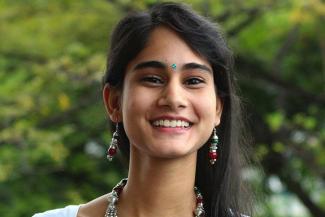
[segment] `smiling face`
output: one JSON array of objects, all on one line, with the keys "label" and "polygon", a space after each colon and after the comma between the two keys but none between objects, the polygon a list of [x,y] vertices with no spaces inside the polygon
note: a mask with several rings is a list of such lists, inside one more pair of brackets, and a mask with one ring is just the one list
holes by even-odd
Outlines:
[{"label": "smiling face", "polygon": [[[209,63],[203,58],[196,53],[173,31],[164,27],[157,27],[151,34],[148,42],[146,46],[127,66],[122,93],[118,94],[108,88],[103,89],[107,92],[105,99],[111,117],[118,117],[119,121],[123,121],[124,127],[127,135],[132,146],[141,152],[152,157],[167,158],[175,158],[189,155],[195,153],[210,137],[213,127],[219,124],[222,108],[220,100],[216,95],[212,69]],[[119,99],[114,101],[114,97]]]}]

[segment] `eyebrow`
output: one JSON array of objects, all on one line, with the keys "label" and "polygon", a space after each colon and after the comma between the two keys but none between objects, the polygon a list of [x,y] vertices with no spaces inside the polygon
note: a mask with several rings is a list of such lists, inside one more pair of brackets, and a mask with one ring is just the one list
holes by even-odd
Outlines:
[{"label": "eyebrow", "polygon": [[196,63],[192,62],[194,63],[188,63],[184,65],[183,64],[182,70],[198,69],[206,71],[212,73],[211,69],[205,65],[200,64]]},{"label": "eyebrow", "polygon": [[142,62],[138,64],[134,67],[133,71],[136,70],[138,70],[146,68],[154,68],[163,69],[167,68],[166,64],[163,63],[158,61],[144,61],[146,62]]},{"label": "eyebrow", "polygon": [[[142,69],[146,68],[150,68],[165,69],[167,68],[167,64],[164,63],[159,61],[146,61],[138,64],[134,67],[133,71]],[[182,66],[181,70],[185,70],[198,69],[212,73],[211,69],[207,66],[205,65],[192,62],[191,63],[187,63]]]}]

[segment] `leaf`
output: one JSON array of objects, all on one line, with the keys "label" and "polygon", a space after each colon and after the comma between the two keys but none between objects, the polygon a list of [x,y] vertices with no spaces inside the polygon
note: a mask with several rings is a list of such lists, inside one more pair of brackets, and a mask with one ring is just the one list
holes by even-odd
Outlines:
[{"label": "leaf", "polygon": [[267,115],[266,118],[266,120],[269,126],[273,132],[277,131],[282,125],[284,121],[285,117],[282,112],[278,111]]}]

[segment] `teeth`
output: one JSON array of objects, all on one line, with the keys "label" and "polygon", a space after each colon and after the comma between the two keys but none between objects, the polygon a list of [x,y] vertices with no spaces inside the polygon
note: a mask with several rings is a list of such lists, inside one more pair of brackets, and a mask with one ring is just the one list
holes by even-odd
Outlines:
[{"label": "teeth", "polygon": [[153,122],[153,125],[157,127],[169,127],[173,128],[178,127],[183,127],[185,128],[190,126],[190,123],[185,121],[179,120],[157,120]]}]

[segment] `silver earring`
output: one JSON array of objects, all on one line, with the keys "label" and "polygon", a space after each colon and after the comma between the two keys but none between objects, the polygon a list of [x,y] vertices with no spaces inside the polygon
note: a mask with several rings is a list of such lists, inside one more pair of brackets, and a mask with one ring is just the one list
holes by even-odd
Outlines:
[{"label": "silver earring", "polygon": [[113,134],[109,148],[107,150],[107,159],[110,161],[112,161],[113,158],[117,152],[118,144],[118,136],[119,138],[118,131],[118,123],[116,123],[116,128],[114,133]]},{"label": "silver earring", "polygon": [[218,157],[218,151],[217,153],[218,145],[218,136],[216,134],[216,127],[214,127],[213,131],[213,135],[211,139],[211,143],[209,149],[209,154],[208,154],[210,161],[211,165],[215,164],[216,161]]}]

